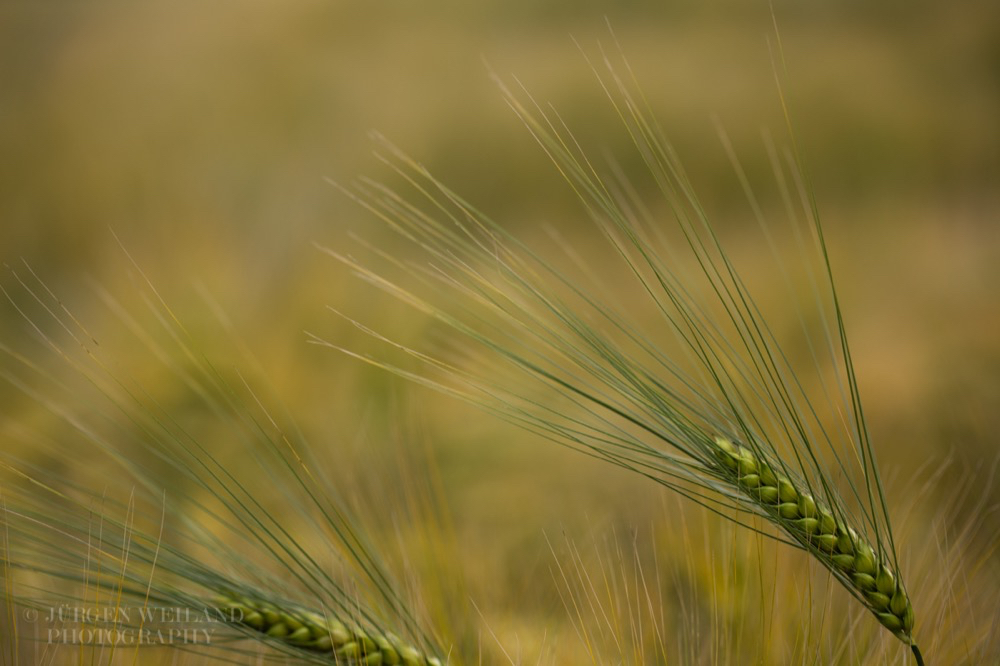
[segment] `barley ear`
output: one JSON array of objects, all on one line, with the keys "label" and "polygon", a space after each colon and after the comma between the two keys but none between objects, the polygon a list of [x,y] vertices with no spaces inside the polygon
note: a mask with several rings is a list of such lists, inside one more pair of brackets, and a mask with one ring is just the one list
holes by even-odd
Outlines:
[{"label": "barley ear", "polygon": [[307,610],[290,608],[237,593],[224,593],[213,598],[213,605],[226,621],[248,628],[264,636],[294,648],[327,655],[333,663],[370,666],[442,666],[440,659],[426,654],[391,633],[365,630],[355,622]]},{"label": "barley ear", "polygon": [[839,521],[831,510],[786,476],[775,471],[783,466],[770,464],[755,452],[722,437],[716,437],[718,472],[758,505],[766,516],[808,550],[833,572],[875,616],[879,622],[906,644],[913,646],[915,654],[920,655],[912,641],[914,611],[902,584],[889,565],[854,528]]}]

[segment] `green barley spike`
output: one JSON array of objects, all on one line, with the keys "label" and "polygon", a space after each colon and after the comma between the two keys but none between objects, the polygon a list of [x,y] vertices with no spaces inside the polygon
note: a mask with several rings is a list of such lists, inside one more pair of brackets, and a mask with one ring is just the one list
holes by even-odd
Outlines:
[{"label": "green barley spike", "polygon": [[829,509],[816,501],[807,491],[800,490],[791,479],[773,470],[781,465],[771,465],[749,449],[722,437],[716,437],[719,472],[759,505],[769,518],[819,559],[855,594],[885,627],[910,647],[921,664],[922,658],[912,639],[915,612],[902,584],[887,562],[877,556],[872,547],[854,528],[837,520]]},{"label": "green barley spike", "polygon": [[[385,142],[385,159],[414,189],[414,202],[384,186],[364,182],[346,192],[412,245],[417,260],[389,259],[385,270],[331,249],[327,252],[363,278],[450,329],[470,349],[471,368],[436,349],[411,348],[352,319],[359,329],[420,361],[418,369],[356,352],[314,336],[313,341],[476,405],[544,437],[649,478],[741,524],[721,508],[749,509],[769,520],[815,557],[923,663],[913,639],[914,612],[899,575],[888,507],[867,426],[820,217],[792,138],[790,167],[802,200],[801,211],[790,201],[788,228],[812,289],[809,301],[799,318],[818,370],[828,361],[837,378],[839,394],[810,395],[714,226],[626,62],[620,75],[605,52],[606,72],[595,64],[594,71],[643,168],[636,185],[618,163],[604,172],[560,116],[526,94],[502,86],[507,101],[581,202],[585,213],[608,243],[608,272],[617,265],[635,297],[609,299],[591,268],[554,261],[475,208],[402,151]],[[812,494],[810,480],[828,491],[828,480],[842,473],[865,516],[853,526],[835,493]],[[734,153],[733,161],[757,219],[776,254],[775,237]],[[814,339],[802,314],[815,315],[826,329]],[[630,319],[628,310],[637,306],[657,315],[656,320]],[[844,433],[827,429],[827,405],[842,422]],[[776,452],[784,447],[797,458],[782,465]],[[827,468],[818,449],[828,446],[834,455]],[[786,183],[785,165],[774,159],[775,174]],[[403,279],[395,277],[398,266],[412,267]],[[721,436],[738,432],[743,445]]]},{"label": "green barley spike", "polygon": [[237,594],[220,594],[212,602],[219,613],[228,620],[292,647],[309,652],[328,655],[331,662],[353,666],[442,666],[441,659],[426,654],[416,647],[405,642],[391,633],[380,633],[364,630],[355,623],[307,610],[280,607],[268,601]]}]

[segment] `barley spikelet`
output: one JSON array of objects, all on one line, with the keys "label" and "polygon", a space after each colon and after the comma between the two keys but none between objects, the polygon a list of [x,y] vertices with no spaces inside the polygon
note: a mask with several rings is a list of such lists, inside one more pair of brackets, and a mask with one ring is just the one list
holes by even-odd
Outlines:
[{"label": "barley spikelet", "polygon": [[889,565],[856,530],[837,517],[828,507],[816,501],[809,492],[800,488],[787,476],[775,471],[776,465],[771,465],[746,447],[736,445],[730,440],[720,437],[716,439],[719,470],[746,495],[758,503],[772,520],[817,557],[861,600],[883,625],[904,642],[913,645],[911,633],[914,622],[914,611],[902,584]]},{"label": "barley spikelet", "polygon": [[354,622],[347,622],[312,611],[282,607],[266,601],[235,594],[224,594],[216,597],[212,602],[222,615],[269,638],[274,639],[291,647],[327,655],[336,663],[372,666],[393,666],[399,664],[406,666],[441,666],[441,662],[437,657],[428,656],[393,634],[367,631]]}]

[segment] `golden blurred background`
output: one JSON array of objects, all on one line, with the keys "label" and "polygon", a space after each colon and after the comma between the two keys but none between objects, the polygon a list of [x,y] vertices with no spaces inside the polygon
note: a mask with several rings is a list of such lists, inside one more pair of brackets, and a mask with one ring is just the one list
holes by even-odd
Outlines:
[{"label": "golden blurred background", "polygon": [[[130,255],[210,357],[241,364],[216,307],[259,362],[269,395],[286,407],[316,447],[346,441],[415,439],[430,446],[446,490],[476,602],[505,636],[540,642],[533,618],[564,612],[553,587],[546,533],[580,538],[657,523],[667,501],[624,473],[544,443],[469,408],[307,343],[305,330],[362,351],[370,346],[363,336],[327,309],[328,304],[384,331],[419,337],[425,321],[374,293],[312,244],[353,251],[352,233],[392,250],[395,240],[327,181],[347,183],[362,173],[393,182],[390,171],[372,156],[372,130],[385,135],[485,213],[530,239],[544,221],[585,247],[595,238],[567,187],[504,102],[490,74],[521,83],[541,103],[554,105],[583,143],[638,168],[587,63],[619,42],[718,227],[737,244],[751,215],[717,133],[723,126],[767,207],[776,205],[763,135],[787,145],[775,75],[777,48],[770,5],[746,0],[597,2],[496,0],[482,1],[94,2],[4,2],[0,10],[0,256],[9,268],[0,281],[12,293],[27,264],[89,328],[107,355],[185,410],[183,393],[128,338],[100,295],[105,288],[130,312],[144,309],[128,283],[139,280]],[[992,0],[828,3],[774,0],[773,7],[787,64],[783,82],[796,132],[824,220],[871,428],[890,484],[949,461],[948,479],[975,485],[1000,455],[1000,46],[1000,5]],[[17,424],[35,418],[25,397],[4,384],[4,437],[31,455]],[[0,302],[0,338],[9,348],[27,349],[34,334],[7,298]],[[192,414],[203,437],[224,440],[225,426]],[[995,541],[1000,519],[985,515],[981,538]]]}]

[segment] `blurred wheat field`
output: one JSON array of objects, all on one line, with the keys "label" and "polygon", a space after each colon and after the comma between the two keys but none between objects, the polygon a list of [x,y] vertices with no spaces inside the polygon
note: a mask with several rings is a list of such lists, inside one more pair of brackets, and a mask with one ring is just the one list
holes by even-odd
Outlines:
[{"label": "blurred wheat field", "polygon": [[[17,308],[39,321],[47,315],[16,282],[33,271],[85,326],[115,373],[143,386],[155,403],[233,468],[265,487],[232,424],[190,394],[197,362],[178,353],[156,359],[120,313],[155,332],[163,315],[143,280],[145,274],[203,354],[237,388],[245,380],[281,423],[300,432],[386,558],[425,606],[419,614],[451,627],[451,663],[912,663],[802,554],[750,536],[619,470],[568,452],[468,407],[305,343],[307,330],[361,351],[366,337],[327,310],[330,304],[406,341],[437,339],[433,323],[370,291],[312,244],[352,250],[352,233],[391,253],[406,250],[328,183],[364,173],[390,178],[371,154],[370,130],[376,129],[429,167],[443,182],[528,241],[557,253],[568,244],[590,265],[602,265],[602,247],[569,192],[504,103],[488,72],[517,76],[536,97],[557,109],[581,140],[627,161],[628,147],[583,58],[608,41],[609,22],[741,270],[765,288],[774,268],[716,132],[724,127],[765,209],[779,208],[762,133],[780,136],[783,124],[772,68],[773,24],[766,2],[653,3],[624,3],[247,3],[222,5],[10,2],[0,8],[0,253],[6,265],[0,334],[4,349],[28,356],[66,390],[58,399],[80,419],[95,417],[87,382],[45,351]],[[789,65],[786,95],[822,213],[868,416],[905,561],[928,663],[992,663],[1000,659],[994,628],[1000,578],[996,432],[1000,394],[1000,11],[994,2],[892,5],[773,3]],[[114,462],[89,453],[79,434],[8,380],[0,384],[4,455],[124,503],[135,482],[114,475]],[[2,622],[4,663],[63,663]],[[153,652],[139,663],[258,663],[250,654]],[[654,318],[613,274],[602,284],[639,319]],[[778,300],[765,302],[774,331],[791,339],[795,323]],[[296,538],[321,552],[329,548],[305,520],[289,519]],[[145,455],[142,434],[137,428],[121,437],[122,457]],[[269,506],[293,516],[297,506],[279,489],[269,490]],[[200,493],[164,468],[164,483],[184,497]],[[24,378],[6,352],[3,376]],[[783,574],[792,569],[809,572],[805,587]],[[105,403],[95,421],[118,421]]]}]

